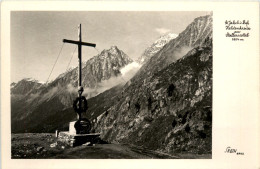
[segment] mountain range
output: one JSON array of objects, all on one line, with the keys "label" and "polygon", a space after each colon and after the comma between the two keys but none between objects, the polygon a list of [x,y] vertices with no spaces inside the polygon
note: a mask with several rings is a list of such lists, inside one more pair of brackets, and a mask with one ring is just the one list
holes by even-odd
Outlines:
[{"label": "mountain range", "polygon": [[[34,122],[33,121],[38,119],[38,118],[42,119],[41,115],[42,116],[47,119],[56,111],[58,112],[72,106],[73,100],[77,96],[78,74],[78,69],[77,67],[60,75],[53,81],[47,84],[40,83],[36,80],[31,79],[27,78],[23,79],[17,83],[11,83],[11,100],[12,132],[32,132],[31,127]],[[89,89],[87,93],[85,93],[86,97],[88,98],[98,94],[100,92],[99,87],[102,82],[111,78],[117,77],[121,75],[120,69],[133,62],[123,51],[118,49],[116,46],[112,46],[109,50],[103,50],[99,55],[95,56],[82,65],[82,83],[85,89]],[[21,123],[23,124],[21,128]]]},{"label": "mountain range", "polygon": [[[135,75],[125,82],[114,85],[101,92],[88,93],[88,102],[89,108],[87,112],[87,117],[92,121],[93,131],[101,133],[101,138],[107,142],[130,144],[146,148],[157,151],[169,153],[183,152],[200,153],[211,153],[212,125],[212,16],[208,15],[197,18],[182,32],[177,36],[173,34],[169,34],[161,37],[145,50],[139,58],[137,62],[142,65]],[[57,129],[62,130],[68,130],[68,123],[77,117],[71,106],[73,100],[76,96],[77,76],[77,67],[61,75],[49,84],[41,84],[36,81],[29,81],[26,79],[11,85],[11,106],[12,132],[53,132]],[[93,89],[98,89],[101,83],[112,78],[120,78],[122,69],[133,62],[123,51],[119,50],[116,46],[112,46],[109,50],[105,50],[85,63],[82,72],[84,76],[82,82],[85,88]],[[28,86],[24,83],[28,81]]]},{"label": "mountain range", "polygon": [[[144,64],[133,78],[123,87],[118,86],[90,100],[99,100],[105,103],[101,105],[90,105],[89,114],[91,119],[95,118],[97,122],[95,127],[96,131],[101,132],[103,139],[111,142],[137,145],[152,150],[170,153],[182,152],[201,153],[211,153],[212,127],[212,16],[206,16],[197,18],[176,38],[170,41],[158,52],[154,55]],[[179,53],[183,48],[191,50],[184,51],[182,57],[178,56]],[[117,91],[116,97],[112,97],[110,92],[114,93]],[[104,96],[112,99],[106,101]]]}]

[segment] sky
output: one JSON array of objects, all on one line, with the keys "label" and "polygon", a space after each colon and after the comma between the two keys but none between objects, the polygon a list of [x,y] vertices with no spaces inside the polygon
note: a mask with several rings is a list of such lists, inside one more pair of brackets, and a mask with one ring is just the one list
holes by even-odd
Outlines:
[{"label": "sky", "polygon": [[[60,74],[66,71],[76,45],[66,43],[63,45],[62,39],[78,40],[78,26],[81,22],[82,32],[82,41],[96,44],[96,49],[91,47],[82,46],[82,60],[86,61],[105,49],[109,49],[112,45],[116,46],[134,60],[141,56],[145,49],[161,36],[170,32],[177,34],[181,33],[196,17],[207,15],[210,12],[200,11],[185,12],[181,11],[177,12],[169,11],[156,12],[152,11],[148,12],[119,11],[115,12],[111,11],[95,11],[73,12],[28,11],[11,11],[11,81],[16,82],[25,78],[32,78],[44,82],[48,79],[53,66],[58,55],[61,49],[60,56],[49,79],[53,80]],[[77,48],[69,67],[75,67],[78,65],[77,52]]]}]

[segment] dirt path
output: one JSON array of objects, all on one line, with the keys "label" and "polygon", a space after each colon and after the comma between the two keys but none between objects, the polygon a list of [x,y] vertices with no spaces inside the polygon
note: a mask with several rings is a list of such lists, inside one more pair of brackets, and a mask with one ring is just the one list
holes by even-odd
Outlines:
[{"label": "dirt path", "polygon": [[132,151],[131,149],[125,146],[113,144],[97,144],[94,146],[81,146],[73,148],[68,149],[63,152],[63,154],[55,156],[54,158],[61,158],[78,159],[76,158],[85,159],[83,158],[90,159],[147,159],[151,158],[151,156],[144,154]]},{"label": "dirt path", "polygon": [[[54,144],[56,141],[54,134],[42,133],[41,134],[37,133],[27,133],[25,134],[12,134],[12,158],[17,159],[17,158],[28,159],[173,159],[180,158],[180,156],[175,156],[167,154],[160,152],[156,152],[145,149],[138,147],[126,145],[112,144],[96,144],[92,146],[86,146],[70,147],[62,145],[58,145]],[[190,155],[189,158],[194,156]],[[201,156],[205,158],[207,156]]]}]

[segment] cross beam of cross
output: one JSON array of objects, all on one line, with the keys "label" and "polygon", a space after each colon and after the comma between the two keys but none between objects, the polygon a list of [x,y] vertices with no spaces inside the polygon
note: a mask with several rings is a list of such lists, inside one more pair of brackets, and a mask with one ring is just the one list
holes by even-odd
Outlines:
[{"label": "cross beam of cross", "polygon": [[85,46],[96,47],[96,44],[86,42],[82,42],[81,37],[81,24],[79,24],[78,30],[79,38],[78,36],[78,41],[76,41],[64,39],[63,40],[64,43],[69,43],[78,45],[78,62],[79,60],[78,75],[79,79],[78,80],[78,86],[81,87],[82,85],[82,73],[81,71],[82,67],[81,69],[82,63],[81,59],[82,53],[82,52],[81,48],[83,44]]}]

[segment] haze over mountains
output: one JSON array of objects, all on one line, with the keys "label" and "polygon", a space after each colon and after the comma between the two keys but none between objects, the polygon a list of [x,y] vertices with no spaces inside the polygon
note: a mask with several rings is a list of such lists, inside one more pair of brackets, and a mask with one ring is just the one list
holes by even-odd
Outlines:
[{"label": "haze over mountains", "polygon": [[[59,76],[53,81],[47,84],[40,83],[36,80],[29,79],[27,78],[20,81],[16,84],[12,83],[11,86],[11,94],[12,102],[11,100],[12,110],[12,126],[18,126],[17,130],[22,132],[31,131],[26,129],[31,125],[25,125],[24,128],[18,125],[20,122],[25,123],[31,121],[26,119],[29,118],[30,120],[34,116],[47,116],[52,114],[54,110],[57,111],[62,110],[65,108],[71,107],[73,100],[77,96],[78,74],[78,70],[79,69],[75,68],[64,73]],[[123,68],[133,62],[123,51],[119,50],[116,46],[112,46],[109,50],[103,50],[99,55],[95,56],[83,64],[82,73],[82,83],[85,89],[85,94],[87,98],[94,96],[115,85],[123,81],[121,72],[119,71]],[[109,83],[108,79],[113,79],[113,83]],[[44,113],[39,114],[39,111],[44,111]],[[20,121],[24,118],[26,122]],[[12,132],[15,132],[16,127]],[[118,78],[122,81],[116,80]]]},{"label": "haze over mountains", "polygon": [[[171,33],[161,37],[145,50],[136,62],[115,46],[103,51],[98,55],[89,60],[84,64],[82,72],[83,76],[83,84],[88,98],[89,108],[86,116],[93,122],[94,130],[101,133],[102,139],[111,142],[132,144],[163,152],[172,153],[180,151],[199,152],[211,153],[212,125],[212,15],[198,17],[178,36]],[[77,69],[75,68],[61,75],[49,84],[42,84],[36,81],[25,79],[11,86],[11,106],[12,132],[53,132],[57,129],[62,130],[68,130],[68,123],[76,118],[76,114],[71,107],[77,93]]]}]

